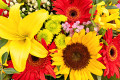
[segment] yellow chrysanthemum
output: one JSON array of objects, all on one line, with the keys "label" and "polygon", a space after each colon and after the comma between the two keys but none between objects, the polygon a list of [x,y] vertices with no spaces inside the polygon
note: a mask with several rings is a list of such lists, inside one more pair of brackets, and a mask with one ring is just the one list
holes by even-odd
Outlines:
[{"label": "yellow chrysanthemum", "polygon": [[24,18],[22,19],[20,15],[20,4],[17,4],[15,5],[10,8],[9,17],[10,18],[8,18],[1,16],[0,17],[0,37],[8,40],[8,43],[0,49],[0,57],[4,52],[9,51],[10,51],[10,54],[13,65],[16,70],[20,72],[24,70],[26,65],[26,63],[29,53],[32,55],[36,56],[37,57],[43,58],[47,56],[48,51],[41,45],[43,44],[41,44],[34,39],[34,35],[36,35],[38,31],[39,31],[42,26],[44,21],[47,19],[48,19],[48,13],[47,11],[42,9],[43,10],[39,10],[33,13],[32,13]]},{"label": "yellow chrysanthemum", "polygon": [[91,74],[92,73],[99,76],[102,76],[103,72],[102,69],[103,69],[107,68],[101,63],[97,60],[100,56],[101,57],[99,53],[98,53],[101,48],[101,46],[99,44],[99,40],[101,37],[100,35],[98,36],[97,37],[95,32],[90,32],[85,35],[85,31],[84,29],[79,32],[81,33],[75,33],[72,38],[70,37],[66,37],[65,40],[66,47],[64,49],[60,49],[59,48],[58,53],[55,53],[50,56],[54,57],[51,59],[55,62],[52,63],[52,65],[60,66],[60,70],[59,71],[55,69],[57,75],[58,74],[64,74],[65,80],[66,80],[66,79],[69,73],[70,80],[94,80]]},{"label": "yellow chrysanthemum", "polygon": [[65,42],[65,37],[67,37],[63,34],[60,34],[56,37],[55,42],[55,43],[57,47],[62,49],[66,47]]},{"label": "yellow chrysanthemum", "polygon": [[119,17],[120,19],[119,14],[119,9],[106,9],[105,7],[105,3],[103,0],[102,2],[97,4],[97,15],[95,17],[94,22],[100,26],[100,28],[102,28],[106,29],[111,28],[115,30],[119,29],[120,27],[120,22]]},{"label": "yellow chrysanthemum", "polygon": [[52,42],[53,36],[53,35],[49,30],[45,29],[43,30],[42,30],[38,33],[37,37],[38,41],[41,41],[42,37],[46,42],[48,44],[50,44],[51,40]]}]

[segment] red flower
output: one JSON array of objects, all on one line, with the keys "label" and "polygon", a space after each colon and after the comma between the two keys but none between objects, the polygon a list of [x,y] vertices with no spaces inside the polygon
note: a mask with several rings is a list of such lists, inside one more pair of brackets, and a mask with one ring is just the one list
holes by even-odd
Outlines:
[{"label": "red flower", "polygon": [[[30,55],[29,55],[26,65],[26,69],[22,72],[19,74],[13,74],[12,78],[15,80],[40,80],[38,79],[42,80],[46,80],[44,75],[47,74],[45,75],[50,75],[54,77],[55,79],[56,77],[56,76],[53,70],[54,66],[51,65],[51,59],[49,50],[51,50],[55,48],[56,48],[56,46],[54,42],[50,45],[47,46],[47,45],[44,39],[42,39],[41,42],[42,44],[48,51],[49,52],[47,57],[45,58],[40,58]],[[8,61],[8,66],[9,64],[8,68],[13,68],[12,61]]]},{"label": "red flower", "polygon": [[[9,11],[5,9],[0,9],[0,16],[8,17],[9,15]],[[10,4],[11,3],[7,3],[6,0],[1,0],[4,2],[9,6]]]},{"label": "red flower", "polygon": [[114,75],[114,72],[116,74],[116,78],[119,78],[120,76],[119,70],[120,66],[120,35],[118,35],[118,36],[113,38],[113,36],[112,29],[109,30],[108,28],[108,30],[103,38],[104,38],[104,39],[108,44],[108,46],[104,44],[103,43],[102,51],[101,49],[100,53],[102,56],[103,57],[99,58],[99,62],[100,60],[106,67],[106,69],[104,71],[104,76],[107,76],[109,78]]},{"label": "red flower", "polygon": [[118,0],[119,5],[120,4],[120,0]]},{"label": "red flower", "polygon": [[86,21],[90,20],[91,13],[90,15],[89,12],[89,11],[92,6],[92,0],[55,0],[57,1],[53,1],[53,6],[54,6],[53,10],[57,11],[56,14],[60,14],[64,15],[68,17],[68,21],[71,25],[72,24],[76,21],[80,21],[80,23],[86,22]]}]

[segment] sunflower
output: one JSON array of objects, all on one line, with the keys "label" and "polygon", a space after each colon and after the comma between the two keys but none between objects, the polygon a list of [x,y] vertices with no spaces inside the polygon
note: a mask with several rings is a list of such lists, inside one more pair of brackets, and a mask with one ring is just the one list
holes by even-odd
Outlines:
[{"label": "sunflower", "polygon": [[73,37],[66,37],[65,40],[66,47],[63,49],[58,49],[58,53],[51,54],[53,62],[52,65],[60,66],[59,70],[56,70],[55,68],[56,74],[64,74],[65,78],[65,80],[66,80],[66,79],[69,73],[70,80],[86,80],[91,79],[89,80],[94,80],[91,74],[92,73],[99,76],[102,76],[103,72],[102,69],[105,69],[105,66],[96,59],[101,56],[100,55],[99,53],[98,53],[101,48],[101,46],[99,44],[99,40],[101,36],[96,36],[96,33],[94,32],[90,32],[85,35],[85,31],[84,29],[82,30],[78,33],[74,33]]},{"label": "sunflower", "polygon": [[[115,30],[118,30],[120,28],[119,25],[120,27],[120,22],[119,17],[120,19],[119,14],[119,9],[106,9],[105,2],[103,1],[97,4],[97,15],[95,17],[94,22],[100,26],[100,28],[102,28],[106,29],[111,28]],[[114,4],[113,6],[115,7]]]},{"label": "sunflower", "polygon": [[68,22],[72,24],[76,21],[80,21],[81,23],[84,22],[88,21],[89,20],[91,15],[90,16],[89,11],[92,6],[92,0],[83,0],[85,1],[81,0],[64,0],[66,1],[62,0],[55,0],[57,1],[53,1],[53,6],[54,6],[53,10],[57,11],[56,14],[60,14],[64,15],[68,17]]},{"label": "sunflower", "polygon": [[100,50],[100,54],[103,56],[97,60],[101,61],[106,67],[106,68],[104,72],[104,76],[107,76],[109,78],[115,74],[116,74],[116,77],[119,78],[120,76],[119,70],[120,66],[120,41],[119,43],[120,39],[120,35],[119,35],[116,37],[112,38],[113,36],[112,29],[109,30],[108,28],[108,30],[105,34],[104,39],[108,44],[108,46],[104,44],[103,45],[102,49]]},{"label": "sunflower", "polygon": [[[53,71],[54,66],[52,66],[51,61],[51,56],[50,58],[51,51],[50,53],[49,50],[55,49],[53,48],[56,48],[56,46],[54,42],[49,45],[48,46],[44,39],[42,39],[41,42],[42,44],[48,51],[49,52],[48,54],[47,57],[43,58],[39,58],[34,56],[30,54],[29,55],[28,60],[27,58],[26,69],[22,72],[17,74],[13,74],[12,79],[17,80],[46,80],[44,75],[50,75],[55,78],[56,78],[56,76],[54,70]],[[8,68],[13,68],[12,61],[8,61]]]}]

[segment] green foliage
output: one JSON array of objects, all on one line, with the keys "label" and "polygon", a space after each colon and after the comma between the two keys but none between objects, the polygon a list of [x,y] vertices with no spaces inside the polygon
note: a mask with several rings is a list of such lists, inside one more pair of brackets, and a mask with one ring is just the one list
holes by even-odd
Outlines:
[{"label": "green foliage", "polygon": [[5,45],[5,44],[9,41],[5,39],[1,39],[0,42],[0,48]]},{"label": "green foliage", "polygon": [[102,76],[102,79],[100,80],[120,80],[120,79],[116,78],[116,75],[113,76],[109,79],[105,76],[106,77]]},{"label": "green foliage", "polygon": [[4,64],[8,57],[8,53],[6,51],[2,56],[2,64]]},{"label": "green foliage", "polygon": [[106,9],[119,9],[115,6],[107,6]]},{"label": "green foliage", "polygon": [[99,34],[103,36],[105,35],[106,31],[107,30],[102,28],[99,30]]},{"label": "green foliage", "polygon": [[15,70],[16,69],[11,68],[7,68],[2,70],[7,74],[9,74],[20,73]]},{"label": "green foliage", "polygon": [[38,6],[39,11],[40,9],[41,0],[37,0]]}]

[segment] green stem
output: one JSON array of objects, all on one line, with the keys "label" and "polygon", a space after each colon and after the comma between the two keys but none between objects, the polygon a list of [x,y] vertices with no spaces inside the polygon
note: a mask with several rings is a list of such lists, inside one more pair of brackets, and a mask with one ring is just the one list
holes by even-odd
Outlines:
[{"label": "green stem", "polygon": [[1,71],[1,80],[2,80],[2,74],[3,66],[0,68],[2,68]]},{"label": "green stem", "polygon": [[40,9],[41,0],[37,0],[38,6],[39,11]]}]

